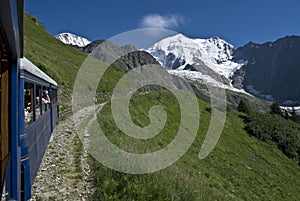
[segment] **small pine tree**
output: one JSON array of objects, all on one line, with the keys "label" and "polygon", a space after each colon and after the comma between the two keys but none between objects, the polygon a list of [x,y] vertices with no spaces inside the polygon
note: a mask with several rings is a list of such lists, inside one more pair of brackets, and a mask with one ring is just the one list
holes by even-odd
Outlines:
[{"label": "small pine tree", "polygon": [[273,114],[282,115],[281,110],[278,104],[279,103],[274,102],[270,107],[271,111],[270,110],[270,114]]},{"label": "small pine tree", "polygon": [[250,109],[249,108],[245,103],[243,100],[240,100],[239,104],[237,108],[237,110],[240,112],[244,112],[242,113],[248,114]]}]

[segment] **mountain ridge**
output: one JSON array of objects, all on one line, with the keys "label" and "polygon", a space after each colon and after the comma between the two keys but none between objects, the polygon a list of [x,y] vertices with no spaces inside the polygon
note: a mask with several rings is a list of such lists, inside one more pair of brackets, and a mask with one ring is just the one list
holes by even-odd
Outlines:
[{"label": "mountain ridge", "polygon": [[256,96],[271,100],[272,101],[276,101],[283,105],[290,106],[295,106],[300,104],[300,92],[299,88],[300,84],[298,77],[300,73],[300,61],[299,57],[300,45],[300,36],[287,36],[272,42],[268,42],[261,44],[250,42],[244,46],[237,49],[234,54],[234,58],[238,60],[242,59],[250,61],[235,73],[234,78],[237,82],[234,81],[234,85],[238,85],[247,91]]},{"label": "mountain ridge", "polygon": [[[251,41],[242,47],[236,48],[232,45],[224,40],[215,36],[207,39],[195,38],[190,38],[181,34],[177,34],[158,41],[145,51],[151,54],[157,61],[160,64],[167,69],[169,73],[204,83],[209,83],[214,85],[232,90],[249,93],[257,97],[272,101],[276,101],[285,106],[295,106],[300,105],[300,91],[287,79],[281,79],[284,77],[292,78],[293,82],[297,83],[296,75],[300,73],[296,68],[299,62],[294,49],[293,59],[290,54],[285,54],[289,50],[297,48],[300,52],[300,45],[293,46],[291,42],[297,40],[298,36],[288,36],[278,39],[273,42],[268,42],[261,44],[255,43]],[[84,46],[71,45],[77,49],[88,54],[91,53],[94,48],[105,40],[96,40]],[[288,67],[283,70],[279,65],[283,66],[286,63],[290,63]],[[126,65],[119,63],[127,71]],[[282,50],[273,51],[278,48],[278,44]],[[256,63],[257,58],[260,62]],[[284,83],[285,87],[280,84]],[[280,53],[275,51],[282,51]],[[289,60],[285,62],[282,60]],[[145,55],[150,58],[149,55]]]}]

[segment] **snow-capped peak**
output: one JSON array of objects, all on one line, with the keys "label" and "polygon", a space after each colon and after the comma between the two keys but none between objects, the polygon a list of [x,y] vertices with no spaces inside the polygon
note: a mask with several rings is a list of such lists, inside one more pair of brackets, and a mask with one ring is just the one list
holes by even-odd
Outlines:
[{"label": "snow-capped peak", "polygon": [[62,33],[55,36],[55,37],[60,40],[64,43],[66,44],[80,46],[78,47],[83,47],[89,44],[90,43],[92,42],[87,39],[80,36],[75,35],[71,33]]},{"label": "snow-capped peak", "polygon": [[177,69],[182,70],[188,64],[192,65],[197,63],[199,60],[201,61],[210,68],[219,74],[229,78],[233,75],[234,71],[241,67],[243,65],[232,62],[232,54],[235,49],[232,45],[225,41],[217,37],[213,37],[208,39],[195,39],[189,38],[181,34],[176,34],[176,35],[166,38],[156,43],[147,50],[151,54],[165,67],[173,69]]},{"label": "snow-capped peak", "polygon": [[218,37],[211,37],[213,38],[205,39],[194,39],[194,41],[204,47],[210,59],[213,59],[211,60],[215,63],[221,64],[219,63],[225,62],[232,59],[232,54],[235,48],[230,44],[223,40]]}]

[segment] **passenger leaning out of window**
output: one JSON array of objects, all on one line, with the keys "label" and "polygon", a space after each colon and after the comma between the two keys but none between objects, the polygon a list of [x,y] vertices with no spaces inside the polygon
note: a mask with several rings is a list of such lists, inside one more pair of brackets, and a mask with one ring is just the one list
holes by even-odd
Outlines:
[{"label": "passenger leaning out of window", "polygon": [[25,118],[25,122],[28,123],[32,121],[32,117],[30,105],[32,104],[30,103],[29,102],[27,107],[26,105],[26,108],[24,110]]},{"label": "passenger leaning out of window", "polygon": [[48,90],[45,90],[43,93],[42,98],[42,102],[46,104],[49,103],[51,103],[50,98],[48,94]]}]

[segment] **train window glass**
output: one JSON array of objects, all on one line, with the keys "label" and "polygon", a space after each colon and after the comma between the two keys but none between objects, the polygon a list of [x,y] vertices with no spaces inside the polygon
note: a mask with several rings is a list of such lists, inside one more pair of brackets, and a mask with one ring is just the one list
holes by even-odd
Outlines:
[{"label": "train window glass", "polygon": [[46,112],[49,107],[50,109],[50,105],[51,101],[48,93],[49,89],[50,88],[43,87],[42,97],[43,111]]},{"label": "train window glass", "polygon": [[41,115],[41,87],[40,85],[36,85],[36,92],[35,96],[36,104],[36,111],[35,109],[36,113],[36,119],[38,119]]},{"label": "train window glass", "polygon": [[56,89],[52,89],[52,102],[55,102],[53,103],[57,102],[57,90]]},{"label": "train window glass", "polygon": [[33,120],[33,109],[34,93],[34,85],[30,83],[25,82],[24,87],[24,107],[25,123],[25,127],[27,127],[32,124]]}]

